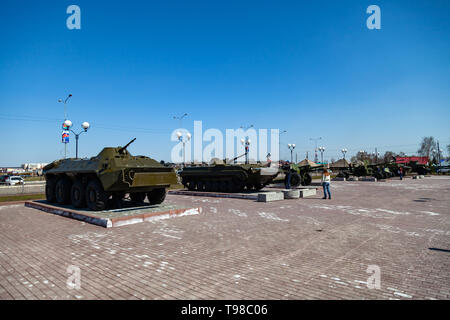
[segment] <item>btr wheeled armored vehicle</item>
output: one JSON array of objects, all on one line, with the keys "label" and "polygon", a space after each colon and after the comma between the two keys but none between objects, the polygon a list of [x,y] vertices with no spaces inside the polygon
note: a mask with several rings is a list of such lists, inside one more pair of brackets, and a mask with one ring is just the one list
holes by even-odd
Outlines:
[{"label": "btr wheeled armored vehicle", "polygon": [[96,156],[89,159],[62,159],[53,162],[44,167],[43,171],[46,181],[45,193],[47,201],[62,204],[70,204],[77,208],[87,207],[94,211],[105,210],[110,204],[120,206],[121,201],[127,193],[133,201],[143,203],[146,196],[150,204],[158,204],[164,201],[166,194],[166,188],[177,183],[176,174],[172,168],[165,167],[155,160],[144,156],[132,156],[126,149],[135,139],[123,147],[106,147]]}]

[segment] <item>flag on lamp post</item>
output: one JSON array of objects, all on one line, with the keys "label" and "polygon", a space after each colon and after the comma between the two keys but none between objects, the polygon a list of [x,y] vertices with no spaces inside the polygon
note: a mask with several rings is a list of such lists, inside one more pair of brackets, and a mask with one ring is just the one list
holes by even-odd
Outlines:
[{"label": "flag on lamp post", "polygon": [[62,143],[69,143],[69,131],[67,130],[63,130],[62,135]]}]

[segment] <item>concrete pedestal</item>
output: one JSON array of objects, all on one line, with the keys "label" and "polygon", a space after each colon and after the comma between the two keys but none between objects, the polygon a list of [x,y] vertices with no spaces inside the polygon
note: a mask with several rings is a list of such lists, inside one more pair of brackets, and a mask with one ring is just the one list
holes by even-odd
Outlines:
[{"label": "concrete pedestal", "polygon": [[284,200],[284,196],[283,192],[267,192],[265,193],[259,193],[258,196],[258,202],[268,202],[275,201]]},{"label": "concrete pedestal", "polygon": [[26,201],[25,206],[33,208],[54,214],[86,222],[92,224],[108,228],[148,221],[167,218],[174,216],[180,216],[198,214],[201,212],[201,207],[189,208],[165,203],[158,205],[147,205],[122,209],[118,209],[101,211],[92,211],[85,209],[76,209],[66,206],[48,203],[48,202],[40,200],[34,201]]},{"label": "concrete pedestal", "polygon": [[375,182],[378,180],[374,177],[359,177],[359,181],[364,181]]},{"label": "concrete pedestal", "polygon": [[288,190],[282,190],[282,191],[284,195],[284,199],[298,199],[300,196],[300,190],[296,189],[290,189]]},{"label": "concrete pedestal", "polygon": [[300,197],[303,198],[316,195],[316,193],[317,193],[315,188],[310,188],[312,189],[306,189],[300,190]]}]

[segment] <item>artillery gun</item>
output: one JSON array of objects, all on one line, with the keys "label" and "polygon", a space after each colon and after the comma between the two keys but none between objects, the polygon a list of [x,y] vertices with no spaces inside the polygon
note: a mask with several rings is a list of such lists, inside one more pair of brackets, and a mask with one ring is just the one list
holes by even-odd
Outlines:
[{"label": "artillery gun", "polygon": [[282,168],[285,174],[285,179],[284,183],[287,184],[287,180],[289,176],[290,182],[290,186],[295,187],[300,186],[298,185],[306,186],[311,184],[312,180],[311,172],[316,172],[324,169],[324,165],[316,165],[310,161],[303,165],[294,163],[287,165]]},{"label": "artillery gun", "polygon": [[[256,190],[260,190],[268,184],[272,182],[279,172],[279,168],[267,167],[256,164],[230,164],[225,160],[210,166],[192,167],[187,167],[183,168],[179,175],[180,175],[182,183],[188,190],[194,190],[212,192],[241,192],[245,190],[249,191]],[[234,158],[229,162],[233,162],[247,153]]]},{"label": "artillery gun", "polygon": [[57,160],[44,167],[43,171],[46,181],[45,193],[47,201],[62,204],[70,204],[77,208],[87,207],[92,210],[98,211],[106,209],[110,204],[121,206],[121,201],[128,192],[132,201],[143,203],[147,196],[150,204],[159,204],[164,201],[166,194],[166,188],[177,183],[176,174],[172,168],[165,167],[155,160],[144,156],[132,156],[126,148],[137,139],[135,138],[123,147],[106,147],[96,156],[89,159],[76,159],[72,158]]}]

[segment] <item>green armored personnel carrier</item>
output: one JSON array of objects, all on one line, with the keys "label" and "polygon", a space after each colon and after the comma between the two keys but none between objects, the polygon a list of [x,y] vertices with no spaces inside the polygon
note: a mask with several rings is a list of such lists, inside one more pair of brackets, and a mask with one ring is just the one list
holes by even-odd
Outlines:
[{"label": "green armored personnel carrier", "polygon": [[150,204],[158,204],[164,201],[166,194],[166,188],[177,183],[176,175],[172,168],[165,167],[155,160],[144,156],[132,156],[126,149],[135,139],[123,147],[106,147],[96,156],[89,159],[62,159],[53,162],[44,167],[43,171],[46,181],[45,193],[47,201],[62,204],[71,204],[77,208],[87,207],[96,211],[106,209],[109,204],[120,206],[121,201],[128,192],[132,201],[143,202],[147,196]]},{"label": "green armored personnel carrier", "polygon": [[[190,190],[206,191],[211,192],[240,192],[245,190],[249,191],[254,190],[259,191],[265,186],[272,182],[279,172],[279,168],[265,167],[261,165],[253,164],[228,164],[224,161],[210,166],[200,167],[185,167],[180,173],[181,180],[183,185]],[[240,156],[233,159],[233,161],[242,156]]]}]

